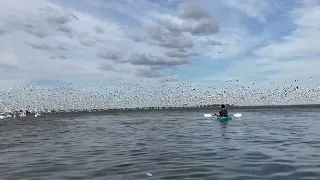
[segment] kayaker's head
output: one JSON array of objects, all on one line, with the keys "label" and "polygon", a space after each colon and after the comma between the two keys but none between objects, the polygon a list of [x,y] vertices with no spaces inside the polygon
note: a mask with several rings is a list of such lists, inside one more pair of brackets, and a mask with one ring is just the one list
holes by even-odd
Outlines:
[{"label": "kayaker's head", "polygon": [[225,107],[224,103],[223,105],[222,103],[221,108],[224,109]]}]

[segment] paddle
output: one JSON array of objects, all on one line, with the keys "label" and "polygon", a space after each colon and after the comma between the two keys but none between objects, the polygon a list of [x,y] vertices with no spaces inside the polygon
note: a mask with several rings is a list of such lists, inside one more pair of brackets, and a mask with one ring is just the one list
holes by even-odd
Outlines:
[{"label": "paddle", "polygon": [[[239,113],[237,113],[232,115],[235,117],[241,117],[243,115]],[[204,117],[211,117],[215,115],[209,114],[204,114]],[[217,116],[216,113],[215,116]]]}]

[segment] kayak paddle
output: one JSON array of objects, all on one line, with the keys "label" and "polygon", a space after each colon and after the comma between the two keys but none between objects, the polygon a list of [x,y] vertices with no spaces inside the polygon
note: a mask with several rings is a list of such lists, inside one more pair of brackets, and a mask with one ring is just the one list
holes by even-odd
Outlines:
[{"label": "kayak paddle", "polygon": [[[237,113],[232,115],[235,117],[241,117],[243,115],[239,113]],[[215,115],[209,114],[204,114],[204,117],[211,117]]]}]

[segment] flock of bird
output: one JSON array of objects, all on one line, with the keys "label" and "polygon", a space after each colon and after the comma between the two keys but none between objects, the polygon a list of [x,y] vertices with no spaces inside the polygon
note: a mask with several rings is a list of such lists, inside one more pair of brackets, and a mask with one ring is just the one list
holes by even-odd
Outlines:
[{"label": "flock of bird", "polygon": [[270,105],[291,104],[315,104],[319,102],[320,88],[314,88],[299,86],[297,80],[290,83],[286,82],[277,85],[273,82],[269,83],[275,86],[272,88],[262,84],[261,87],[256,86],[254,81],[251,86],[247,87],[241,86],[239,80],[233,80],[227,81],[228,86],[223,88],[210,85],[200,84],[192,84],[189,82],[165,82],[160,84],[142,80],[135,82],[113,81],[106,82],[93,86],[75,86],[69,83],[64,86],[40,87],[42,86],[30,85],[25,87],[19,86],[0,93],[0,119],[19,116],[26,116],[26,112],[30,112],[37,117],[43,113],[49,113],[53,111],[89,111],[94,109],[105,110],[110,109],[133,108],[158,107],[190,107],[214,104],[232,104],[238,106]]}]

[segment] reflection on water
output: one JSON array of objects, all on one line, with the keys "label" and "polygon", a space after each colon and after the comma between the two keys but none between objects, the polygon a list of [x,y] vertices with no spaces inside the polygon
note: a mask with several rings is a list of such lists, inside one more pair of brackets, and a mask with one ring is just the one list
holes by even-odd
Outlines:
[{"label": "reflection on water", "polygon": [[221,127],[221,131],[222,137],[225,141],[226,140],[228,139],[227,134],[228,128],[227,130],[228,122],[220,121],[220,123],[219,123]]}]

